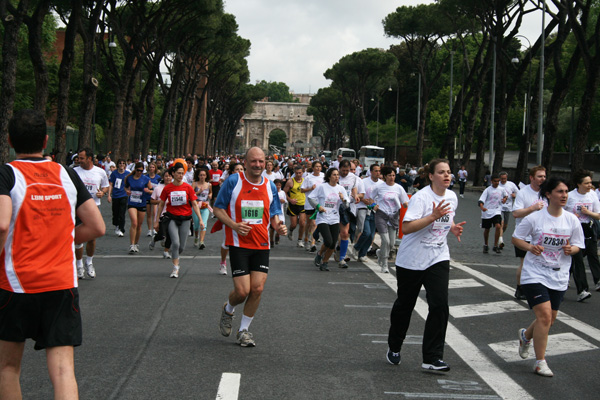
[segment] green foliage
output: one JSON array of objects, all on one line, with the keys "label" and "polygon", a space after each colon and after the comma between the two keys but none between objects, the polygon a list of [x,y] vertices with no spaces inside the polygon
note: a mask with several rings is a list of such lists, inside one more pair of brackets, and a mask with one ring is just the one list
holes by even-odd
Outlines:
[{"label": "green foliage", "polygon": [[273,102],[294,102],[293,96],[290,92],[289,88],[286,83],[280,82],[266,82],[264,79],[256,84],[257,88],[263,91],[264,95],[263,97],[268,98],[268,101]]},{"label": "green foliage", "polygon": [[287,140],[287,136],[285,132],[283,130],[279,129],[275,129],[269,133],[269,145],[273,145],[278,147],[280,148],[284,148],[284,144]]}]

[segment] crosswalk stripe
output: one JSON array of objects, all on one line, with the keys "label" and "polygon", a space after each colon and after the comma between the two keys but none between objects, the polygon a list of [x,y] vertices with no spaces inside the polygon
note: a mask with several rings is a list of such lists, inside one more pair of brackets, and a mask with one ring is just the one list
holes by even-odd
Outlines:
[{"label": "crosswalk stripe", "polygon": [[450,314],[455,318],[460,318],[478,316],[498,314],[502,313],[520,311],[528,311],[528,309],[517,302],[509,300],[509,301],[490,302],[486,303],[472,304],[453,306],[450,307]]},{"label": "crosswalk stripe", "polygon": [[241,374],[237,373],[223,373],[221,379],[218,389],[216,400],[237,400],[239,395],[239,391],[241,376]]}]

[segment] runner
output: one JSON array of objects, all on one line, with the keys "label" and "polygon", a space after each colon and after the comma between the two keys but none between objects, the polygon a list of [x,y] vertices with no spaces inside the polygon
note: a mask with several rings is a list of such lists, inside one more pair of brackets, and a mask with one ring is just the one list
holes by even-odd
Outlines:
[{"label": "runner", "polygon": [[429,313],[426,321],[422,349],[423,360],[422,369],[446,372],[450,370],[449,365],[443,361],[444,344],[449,313],[448,299],[449,267],[450,256],[446,237],[450,231],[460,240],[465,222],[454,224],[454,218],[458,202],[456,194],[447,189],[450,184],[450,168],[447,160],[437,159],[430,162],[425,172],[431,184],[422,188],[412,197],[405,215],[402,228],[404,236],[396,257],[397,298],[391,311],[391,323],[388,339],[389,348],[385,358],[392,364],[398,365],[401,360],[400,352],[421,287],[425,287]]},{"label": "runner", "polygon": [[[150,202],[151,194],[145,194],[147,207],[147,223],[148,231],[147,236],[151,236],[155,233],[153,229],[153,224],[154,220],[153,217],[155,213],[155,205]],[[158,173],[157,166],[155,162],[149,162],[147,169],[147,175],[152,185],[153,191],[159,183],[162,177]]]},{"label": "runner", "polygon": [[575,215],[580,222],[583,231],[585,243],[585,249],[573,255],[571,267],[578,295],[576,301],[581,302],[591,297],[588,284],[585,270],[584,257],[587,256],[589,267],[591,271],[596,291],[600,291],[600,261],[598,257],[597,242],[597,237],[592,226],[594,221],[600,219],[600,203],[596,195],[591,191],[592,187],[592,183],[591,172],[586,170],[578,170],[575,174],[573,180],[576,184],[577,188],[569,192],[568,200],[565,209]]},{"label": "runner", "polygon": [[365,217],[365,221],[363,225],[363,231],[354,246],[354,249],[357,255],[357,260],[360,262],[364,261],[364,257],[366,257],[368,250],[372,243],[375,235],[375,214],[372,210],[374,202],[372,195],[373,188],[378,184],[382,182],[379,178],[380,176],[380,166],[376,164],[372,164],[369,169],[370,176],[362,181],[365,187],[365,194],[361,201],[367,208],[367,212]]},{"label": "runner", "polygon": [[464,199],[464,194],[466,183],[467,183],[468,173],[466,170],[464,165],[461,165],[461,169],[458,172],[458,178],[460,190],[460,197]]},{"label": "runner", "polygon": [[[209,215],[209,203],[212,196],[212,185],[207,181],[208,177],[208,168],[204,167],[201,167],[196,169],[194,177],[194,181],[193,188],[197,196],[197,200],[199,204],[201,215],[203,221],[208,221]],[[194,213],[193,218],[195,237],[194,246],[199,248],[200,251],[206,248],[204,241],[206,233],[206,224],[203,229],[200,229],[199,224],[199,220]]]},{"label": "runner", "polygon": [[294,165],[294,174],[291,179],[288,179],[283,191],[286,192],[288,205],[286,213],[290,218],[290,227],[288,233],[288,239],[293,241],[293,233],[295,228],[299,225],[298,242],[298,247],[304,247],[303,240],[302,240],[306,224],[306,214],[304,208],[306,197],[301,188],[304,181],[303,174],[303,169],[301,165]]},{"label": "runner", "polygon": [[[161,241],[163,248],[163,258],[167,259],[171,259],[172,257],[169,251],[170,250],[171,242],[168,232],[168,219],[163,217],[166,211],[166,206],[160,215],[157,214],[158,209],[154,206],[154,214],[152,215],[153,221],[159,219],[159,228],[149,243],[149,250],[154,250],[156,240],[157,241]],[[160,196],[164,187],[172,183],[172,177],[167,169],[163,174],[163,179],[154,190],[151,196],[151,201],[156,207],[160,202]]]},{"label": "runner", "polygon": [[129,175],[130,172],[125,169],[126,165],[126,161],[123,159],[119,159],[117,163],[117,170],[110,175],[109,182],[109,189],[107,199],[109,203],[112,203],[112,222],[115,227],[115,235],[122,238],[124,235],[127,206],[128,197],[123,184],[125,177]]},{"label": "runner", "polygon": [[[74,168],[85,185],[98,207],[101,205],[101,198],[108,192],[109,186],[107,175],[104,170],[93,165],[93,155],[92,150],[88,148],[84,148],[78,152],[79,166]],[[96,246],[96,238],[87,242],[86,247],[86,253],[85,272],[92,279],[96,277],[96,272],[93,263],[93,258]],[[83,243],[75,245],[76,255],[77,274],[79,279],[84,279],[83,254]]]},{"label": "runner", "polygon": [[373,186],[371,194],[374,201],[375,221],[376,228],[380,235],[381,243],[380,249],[377,252],[378,262],[381,268],[381,273],[389,273],[388,266],[388,258],[391,250],[395,244],[395,240],[398,236],[399,220],[399,214],[402,206],[407,207],[409,202],[408,196],[404,190],[400,185],[395,183],[395,173],[392,167],[385,166],[380,169],[385,181]]},{"label": "runner", "polygon": [[532,338],[536,359],[533,372],[551,378],[553,373],[548,366],[545,358],[549,329],[556,319],[559,308],[568,286],[571,257],[584,248],[584,237],[579,221],[576,216],[562,209],[567,205],[568,187],[563,179],[552,177],[541,185],[540,196],[547,199],[547,207],[522,219],[513,234],[512,243],[526,253],[521,278],[521,288],[536,318],[527,329],[523,328],[519,330],[519,354],[522,359],[527,358]]},{"label": "runner", "polygon": [[[187,242],[188,233],[190,229],[190,221],[192,218],[192,211],[199,217],[201,229],[204,225],[196,199],[196,196],[192,187],[183,181],[185,173],[185,168],[181,163],[177,163],[168,170],[173,178],[173,182],[165,187],[162,192],[160,198],[161,200],[158,206],[157,215],[161,215],[166,203],[167,211],[164,216],[169,219],[168,228],[168,232],[171,239],[171,248],[173,264],[173,269],[170,278],[178,278],[180,269],[179,256],[184,250]],[[156,218],[154,230],[159,230],[159,220]]]},{"label": "runner", "polygon": [[128,195],[128,211],[131,222],[130,231],[130,241],[129,254],[134,254],[139,252],[139,240],[143,223],[146,215],[146,211],[147,195],[151,196],[152,192],[152,184],[149,177],[143,174],[143,162],[137,162],[134,167],[134,171],[129,174],[125,179],[124,183],[125,189]]},{"label": "runner", "polygon": [[[56,399],[73,399],[78,397],[78,389],[74,368],[74,348],[82,343],[82,329],[73,244],[93,240],[105,233],[105,225],[98,208],[78,176],[70,169],[43,158],[43,150],[47,145],[46,123],[42,113],[32,110],[16,111],[8,126],[9,144],[16,152],[16,160],[0,167],[0,277],[0,399],[21,399],[20,376],[26,338],[34,338],[36,351],[45,349],[47,368]],[[75,227],[75,215],[81,223]],[[44,397],[52,397],[47,393]]]},{"label": "runner", "polygon": [[[364,189],[362,194],[359,191],[360,185],[359,183],[360,179],[354,174],[350,172],[351,168],[351,163],[347,160],[343,160],[338,164],[340,165],[339,174],[339,185],[345,189],[350,203],[357,204],[364,195]],[[338,268],[348,268],[348,265],[345,260],[350,240],[350,227],[351,221],[355,221],[355,217],[352,213],[349,206],[340,205],[339,215],[340,223],[340,248],[338,262]]]},{"label": "runner", "polygon": [[[530,169],[529,175],[530,183],[521,189],[517,195],[513,207],[513,215],[515,218],[515,231],[523,218],[532,213],[543,209],[547,204],[544,199],[540,199],[539,192],[541,184],[546,180],[546,169],[542,166],[537,166]],[[520,284],[520,277],[524,259],[526,252],[515,246],[515,255],[520,258],[520,264],[516,272],[517,281],[517,285],[514,297],[520,300],[524,300],[525,296],[521,293]]]},{"label": "runner", "polygon": [[309,200],[314,208],[319,211],[316,220],[317,227],[316,232],[323,237],[323,244],[317,253],[314,260],[315,265],[322,271],[329,271],[328,266],[328,261],[335,250],[339,235],[340,223],[340,219],[339,210],[343,207],[349,207],[349,199],[345,190],[338,184],[339,178],[339,171],[334,166],[326,171],[324,179],[326,182],[318,186],[309,196]]},{"label": "runner", "polygon": [[500,179],[498,175],[494,174],[491,177],[491,185],[486,188],[478,200],[478,205],[481,210],[481,215],[482,221],[481,226],[484,230],[483,235],[484,240],[483,253],[485,254],[489,253],[489,249],[488,244],[490,228],[495,226],[495,234],[493,251],[498,254],[502,251],[498,246],[499,239],[501,234],[502,224],[502,205],[508,200],[508,195],[504,189],[499,186]]},{"label": "runner", "polygon": [[503,234],[508,228],[508,224],[510,216],[512,212],[513,207],[515,198],[519,191],[517,185],[510,181],[508,181],[508,173],[504,171],[499,173],[500,181],[500,187],[506,191],[508,198],[506,202],[502,204],[502,228],[499,240],[498,245],[501,250],[504,248]]},{"label": "runner", "polygon": [[[322,164],[319,160],[312,163],[312,173],[306,176],[302,185],[301,190],[307,198],[315,188],[324,182],[324,173],[322,172]],[[314,208],[309,201],[305,201],[304,207],[307,220],[305,231],[305,248],[312,253],[316,252],[317,249],[315,240],[312,235],[316,227],[316,220],[309,217],[314,213]]]},{"label": "runner", "polygon": [[234,307],[244,303],[244,309],[236,341],[243,347],[255,347],[253,336],[248,330],[259,305],[269,269],[269,241],[268,228],[272,224],[282,236],[287,234],[287,228],[279,218],[282,213],[275,184],[261,176],[265,166],[265,154],[259,147],[252,147],[247,152],[245,158],[246,172],[240,172],[229,177],[215,202],[214,213],[225,226],[226,243],[229,247],[234,289],[230,292],[228,300],[224,305],[221,312],[220,329],[223,336],[231,335]]},{"label": "runner", "polygon": [[[211,200],[211,206],[214,206],[214,203],[218,195],[220,188],[221,178],[223,174],[222,170],[218,169],[218,161],[214,160],[211,164],[212,169],[209,170],[209,180],[212,186],[212,194],[213,196]],[[231,163],[230,164],[230,170],[231,168]]]}]

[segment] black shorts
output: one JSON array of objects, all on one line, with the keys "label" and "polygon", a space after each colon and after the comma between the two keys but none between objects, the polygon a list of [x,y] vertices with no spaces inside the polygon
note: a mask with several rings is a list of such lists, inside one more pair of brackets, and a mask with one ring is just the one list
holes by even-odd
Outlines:
[{"label": "black shorts", "polygon": [[566,291],[559,291],[547,288],[546,286],[538,283],[531,284],[527,284],[521,285],[521,291],[526,297],[530,309],[539,304],[550,301],[552,310],[559,310],[559,307],[563,300],[564,295]]},{"label": "black shorts", "polygon": [[79,297],[77,288],[31,294],[15,293],[0,289],[0,340],[12,342],[24,342],[28,337],[36,341],[34,349],[39,350],[50,347],[63,346],[79,346],[82,342],[82,326],[79,305]]},{"label": "black shorts", "polygon": [[502,220],[501,215],[496,215],[489,219],[482,219],[482,228],[487,229],[489,229],[493,227],[497,224],[501,224]]},{"label": "black shorts", "polygon": [[132,209],[132,208],[136,209],[140,212],[145,212],[147,211],[146,206],[142,206],[142,207],[132,205],[128,205],[128,209]]},{"label": "black shorts", "polygon": [[290,217],[298,216],[301,214],[305,213],[304,205],[298,205],[288,204],[287,210],[286,211],[287,215],[292,216]]},{"label": "black shorts", "polygon": [[350,222],[355,220],[354,216],[350,210],[350,208],[343,205],[339,205],[340,224],[343,225],[348,225]]},{"label": "black shorts", "polygon": [[216,199],[220,190],[220,185],[212,185],[211,183],[212,187],[212,199]]},{"label": "black shorts", "polygon": [[[516,246],[514,246],[515,252],[515,256],[519,258],[525,258],[527,251],[521,249]],[[527,243],[530,243],[528,240]]]},{"label": "black shorts", "polygon": [[256,249],[249,249],[233,246],[229,246],[229,254],[232,273],[232,277],[242,276],[250,274],[250,271],[254,271],[268,273],[269,267],[269,258],[270,250]]}]

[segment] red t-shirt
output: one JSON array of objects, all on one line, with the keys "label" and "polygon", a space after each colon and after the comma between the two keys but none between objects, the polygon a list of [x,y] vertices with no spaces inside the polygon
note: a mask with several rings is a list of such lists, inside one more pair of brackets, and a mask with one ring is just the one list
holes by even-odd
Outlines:
[{"label": "red t-shirt", "polygon": [[[166,209],[170,214],[178,216],[192,216],[192,210],[191,201],[195,201],[197,197],[192,187],[184,181],[181,185],[177,186],[172,183],[165,186],[159,198],[166,203]],[[167,204],[167,199],[169,200]]]},{"label": "red t-shirt", "polygon": [[216,186],[220,184],[220,180],[223,174],[223,172],[221,170],[217,169],[218,170],[210,169],[209,172],[209,177],[210,183],[214,186]]}]

